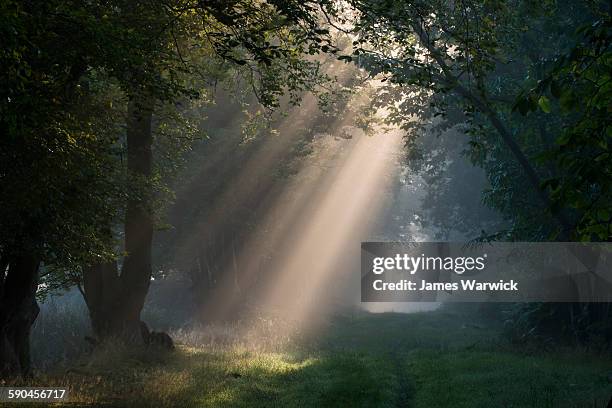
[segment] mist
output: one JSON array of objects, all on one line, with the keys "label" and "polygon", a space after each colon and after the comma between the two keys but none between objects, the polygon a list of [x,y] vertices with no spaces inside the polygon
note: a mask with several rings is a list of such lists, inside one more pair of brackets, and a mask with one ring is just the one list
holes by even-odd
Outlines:
[{"label": "mist", "polygon": [[3,51],[0,55],[0,402],[34,402],[46,406],[249,407],[610,407],[612,391],[612,222],[611,99],[612,24],[609,1],[374,1],[370,0],[86,1],[49,0],[44,3],[8,0],[0,8]]}]

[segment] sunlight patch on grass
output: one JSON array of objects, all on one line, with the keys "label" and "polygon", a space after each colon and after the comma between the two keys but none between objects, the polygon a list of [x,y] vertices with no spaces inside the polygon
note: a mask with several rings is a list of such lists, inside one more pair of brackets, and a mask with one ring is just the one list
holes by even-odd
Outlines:
[{"label": "sunlight patch on grass", "polygon": [[413,408],[549,408],[605,407],[612,391],[608,378],[612,366],[611,356],[561,349],[534,353],[504,342],[498,327],[462,314],[448,311],[437,311],[432,313],[361,315],[336,319],[326,333],[280,349],[284,351],[247,347],[243,344],[223,346],[219,344],[180,346],[172,353],[141,349],[131,349],[118,345],[107,344],[79,363],[37,377],[28,384],[19,385],[70,387],[70,402],[80,405],[98,406],[103,405],[139,407],[317,407],[392,407],[407,403]]},{"label": "sunlight patch on grass", "polygon": [[363,407],[393,407],[397,389],[396,380],[389,360],[379,356],[356,352],[332,353],[321,352],[316,354],[259,352],[239,348],[209,351],[201,348],[179,346],[174,353],[153,354],[149,351],[133,349],[102,349],[87,360],[64,372],[37,377],[34,383],[57,387],[66,386],[70,388],[70,404],[145,407],[216,407],[220,406],[239,407],[335,407],[340,406]]}]

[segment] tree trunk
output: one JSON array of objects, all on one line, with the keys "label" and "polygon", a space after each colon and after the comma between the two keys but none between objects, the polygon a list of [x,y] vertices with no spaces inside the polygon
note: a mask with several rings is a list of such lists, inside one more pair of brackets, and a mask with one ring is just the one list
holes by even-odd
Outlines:
[{"label": "tree trunk", "polygon": [[84,268],[84,275],[83,284],[85,301],[88,307],[91,324],[94,336],[99,340],[111,337],[129,337],[124,329],[123,316],[123,299],[125,296],[124,291],[119,278],[117,263],[113,262],[102,263]]},{"label": "tree trunk", "polygon": [[[40,261],[38,257],[33,255],[22,255],[12,259],[7,263],[3,263],[3,268],[0,272],[1,287],[0,296],[0,377],[10,377],[18,375],[27,376],[31,373],[30,350],[30,333],[31,327],[39,313],[39,308],[35,298],[38,282],[38,272]],[[8,264],[8,271],[5,269]]]},{"label": "tree trunk", "polygon": [[151,262],[151,251],[154,223],[151,206],[152,194],[150,183],[152,167],[152,104],[150,98],[141,95],[129,102],[127,123],[128,171],[130,179],[134,184],[134,193],[129,199],[126,207],[124,228],[125,234],[125,248],[126,254],[120,275],[115,262],[96,265],[84,269],[84,292],[89,311],[94,334],[100,339],[111,337],[119,337],[130,342],[142,343],[140,314],[149,288],[152,271]]},{"label": "tree trunk", "polygon": [[140,316],[149,287],[152,273],[151,258],[154,223],[152,211],[152,193],[150,183],[152,168],[152,106],[151,99],[146,96],[139,96],[130,102],[128,110],[127,142],[128,148],[128,173],[140,186],[141,194],[131,197],[127,204],[125,224],[125,248],[127,255],[123,264],[120,279],[125,292],[123,302],[123,311],[126,324],[139,329]]},{"label": "tree trunk", "polygon": [[[456,88],[457,93],[472,103],[480,112],[484,114],[502,138],[518,162],[526,176],[529,183],[537,194],[539,199],[546,208],[550,209],[552,206],[548,193],[541,188],[541,180],[535,169],[526,157],[518,143],[502,122],[497,113],[485,102],[471,93],[461,85],[457,83]],[[553,213],[553,217],[557,220],[562,228],[561,234],[564,238],[568,238],[568,235],[572,228],[570,221],[565,217],[563,213]]]}]

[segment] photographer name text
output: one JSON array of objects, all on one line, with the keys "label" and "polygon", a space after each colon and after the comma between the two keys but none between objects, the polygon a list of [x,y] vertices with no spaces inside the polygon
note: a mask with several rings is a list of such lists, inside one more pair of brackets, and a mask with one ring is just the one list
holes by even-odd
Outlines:
[{"label": "photographer name text", "polygon": [[467,291],[518,291],[518,283],[513,280],[508,281],[500,280],[496,282],[479,282],[475,280],[471,280],[465,279],[458,282],[429,282],[425,280],[415,281],[405,279],[394,282],[385,282],[380,279],[373,281],[373,288],[377,291],[456,291],[460,290]]}]

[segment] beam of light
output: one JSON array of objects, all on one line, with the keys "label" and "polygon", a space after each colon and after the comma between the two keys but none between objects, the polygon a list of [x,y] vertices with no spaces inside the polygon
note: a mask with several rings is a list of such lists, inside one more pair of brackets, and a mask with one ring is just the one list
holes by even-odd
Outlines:
[{"label": "beam of light", "polygon": [[[358,303],[360,294],[360,242],[370,238],[390,205],[392,182],[397,175],[397,154],[402,151],[402,133],[398,128],[386,133],[378,128],[373,136],[367,136],[353,126],[357,118],[345,113],[332,124],[331,132],[337,135],[349,133],[352,139],[319,135],[313,144],[314,153],[306,161],[296,177],[273,188],[266,199],[266,210],[252,227],[244,226],[249,235],[225,265],[218,288],[212,292],[199,294],[206,297],[207,308],[220,320],[231,318],[233,311],[244,306],[245,298],[260,315],[273,315],[292,322],[286,329],[306,329],[320,325],[327,313]],[[308,117],[315,117],[316,102],[308,98],[305,103],[291,111],[278,128],[280,136],[270,137],[240,165],[239,171],[227,180],[227,184],[198,222],[177,246],[181,250],[175,255],[179,260],[191,253],[209,233],[233,218],[250,196],[257,193],[257,184],[268,179],[276,163],[289,153],[295,139],[295,128],[297,121],[309,125]],[[369,95],[359,94],[351,103],[367,104]],[[413,309],[386,304],[399,312]],[[252,330],[257,330],[257,322],[255,318],[249,322]],[[379,308],[373,305],[372,312]]]},{"label": "beam of light", "polygon": [[[268,136],[258,148],[241,163],[233,163],[239,169],[234,176],[229,179],[220,194],[214,197],[214,203],[199,218],[196,225],[189,226],[190,230],[176,246],[180,249],[175,255],[177,263],[191,256],[204,239],[218,240],[225,225],[240,212],[245,203],[260,193],[262,183],[272,187],[265,197],[257,197],[260,201],[264,199],[269,206],[263,218],[256,220],[257,226],[247,234],[251,237],[241,244],[220,274],[221,279],[214,291],[200,295],[206,296],[204,309],[213,313],[215,319],[224,319],[230,317],[232,310],[236,308],[244,296],[239,288],[249,287],[252,281],[258,277],[260,259],[253,262],[257,257],[261,258],[262,241],[273,243],[279,242],[291,224],[292,214],[301,212],[309,203],[309,189],[317,190],[317,183],[308,183],[308,188],[301,186],[297,194],[307,195],[302,200],[295,200],[295,191],[287,181],[287,186],[281,188],[273,182],[275,169],[279,162],[292,154],[291,149],[301,137],[297,131],[299,123],[312,127],[313,118],[316,118],[317,100],[313,97],[306,97],[301,105],[291,110],[278,126],[279,136]],[[339,69],[332,64],[328,68],[341,80],[351,80],[353,72],[351,66],[343,66]],[[335,121],[332,128],[343,125],[349,119],[343,118]],[[320,156],[326,157],[339,148],[323,152]],[[279,224],[279,218],[286,221]],[[249,227],[245,225],[244,231],[248,231]]]},{"label": "beam of light", "polygon": [[[305,221],[303,214],[313,211],[316,207],[318,201],[313,198],[325,195],[330,179],[329,175],[337,172],[336,165],[345,150],[353,148],[343,141],[330,141],[328,136],[320,135],[319,140],[314,143],[316,150],[316,163],[310,163],[300,170],[299,176],[293,179],[282,187],[266,212],[262,219],[257,220],[257,226],[241,249],[237,257],[236,264],[240,266],[240,280],[238,290],[221,290],[208,301],[215,310],[215,314],[220,318],[228,317],[232,308],[246,296],[239,288],[252,288],[254,282],[264,274],[265,280],[274,275],[277,267],[266,265],[266,270],[262,271],[260,267],[262,259],[269,252],[277,253],[291,250],[288,246],[296,231],[302,229]],[[343,118],[331,127],[335,128],[342,126],[351,119]],[[228,276],[232,274],[233,265],[229,265],[223,275]],[[231,281],[226,279],[225,286],[231,286]]]},{"label": "beam of light", "polygon": [[354,302],[359,300],[360,261],[360,242],[367,237],[386,206],[386,196],[395,166],[394,156],[402,144],[401,132],[394,131],[389,133],[370,137],[362,134],[354,136],[350,150],[338,169],[325,180],[326,190],[310,198],[313,204],[310,210],[300,215],[300,223],[287,239],[283,257],[276,267],[273,284],[260,299],[261,310],[270,310],[284,318],[292,320],[301,329],[318,324],[318,317],[324,315],[348,297]]},{"label": "beam of light", "polygon": [[[235,166],[239,166],[240,170],[232,177],[225,181],[225,185],[219,196],[215,197],[212,207],[208,209],[205,215],[198,220],[199,228],[193,228],[178,247],[183,249],[176,256],[177,260],[183,258],[193,251],[193,246],[199,244],[205,231],[214,230],[217,225],[224,222],[236,212],[249,195],[254,193],[258,186],[258,181],[269,176],[269,172],[273,171],[273,165],[281,159],[283,155],[287,154],[290,146],[296,140],[290,137],[290,124],[294,124],[299,121],[298,116],[312,114],[316,108],[316,102],[309,98],[302,106],[302,110],[293,110],[278,129],[289,137],[270,137],[244,162],[231,164]],[[231,152],[221,152],[214,157],[231,161]],[[205,172],[198,178],[202,183],[206,183],[211,172],[210,166],[206,166],[210,172]],[[197,184],[192,187],[196,190],[200,187]]]},{"label": "beam of light", "polygon": [[[214,200],[211,206],[205,206],[206,212],[197,217],[196,225],[189,225],[176,246],[178,250],[174,255],[175,264],[183,265],[190,261],[205,236],[212,240],[219,239],[219,231],[227,221],[236,214],[247,199],[257,193],[262,184],[269,183],[272,178],[276,166],[285,157],[291,154],[291,150],[295,142],[300,138],[296,128],[301,124],[312,127],[311,118],[316,117],[316,112],[318,108],[316,98],[312,96],[306,96],[300,105],[290,110],[287,115],[280,123],[277,128],[279,136],[268,136],[258,146],[255,151],[239,163],[230,163],[239,169],[224,181],[224,185],[219,194],[209,198]],[[191,193],[201,189],[215,173],[215,169],[227,164],[232,158],[232,151],[241,147],[232,144],[222,146],[222,150],[213,155],[209,163],[202,163],[196,177],[189,184],[189,188],[183,187],[177,191],[177,196],[181,199],[191,200]],[[339,70],[332,65],[327,67],[328,74],[335,74],[340,81],[345,81],[351,78],[351,68],[343,67]],[[227,177],[222,170],[216,177]],[[240,129],[232,128],[233,132]]]}]

